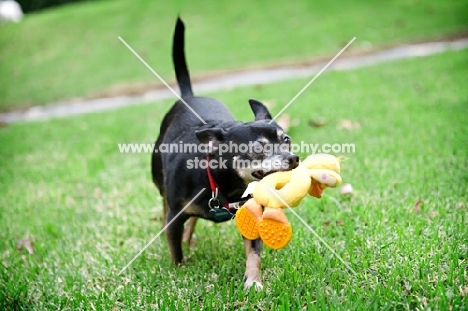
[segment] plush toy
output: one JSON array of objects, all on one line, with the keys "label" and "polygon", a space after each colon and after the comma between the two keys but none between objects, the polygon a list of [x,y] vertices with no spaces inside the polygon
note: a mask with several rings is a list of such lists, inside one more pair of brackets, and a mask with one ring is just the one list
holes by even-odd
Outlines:
[{"label": "plush toy", "polygon": [[249,199],[236,213],[236,225],[241,234],[248,239],[252,240],[261,238],[266,245],[274,249],[284,248],[292,238],[292,228],[287,219],[283,209],[287,207],[294,207],[299,205],[301,201],[308,193],[312,196],[320,198],[323,190],[328,187],[335,187],[341,183],[339,160],[334,156],[326,154],[316,154],[308,157],[294,169],[290,171],[275,172],[265,177],[260,181],[251,183],[247,189],[246,194],[252,194],[253,198]]}]

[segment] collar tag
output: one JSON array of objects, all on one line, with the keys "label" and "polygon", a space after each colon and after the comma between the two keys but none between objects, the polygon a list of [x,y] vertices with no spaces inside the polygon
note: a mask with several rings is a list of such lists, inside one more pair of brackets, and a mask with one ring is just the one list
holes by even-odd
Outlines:
[{"label": "collar tag", "polygon": [[212,208],[209,210],[210,214],[212,214],[216,221],[220,222],[232,219],[234,216],[229,210],[224,207],[214,207],[216,208]]}]

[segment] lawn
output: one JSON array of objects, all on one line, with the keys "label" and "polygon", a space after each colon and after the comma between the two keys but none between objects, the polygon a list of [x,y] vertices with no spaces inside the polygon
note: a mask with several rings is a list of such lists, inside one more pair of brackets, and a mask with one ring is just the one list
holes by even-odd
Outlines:
[{"label": "lawn", "polygon": [[17,109],[72,98],[137,92],[160,84],[149,71],[137,61],[116,37],[121,36],[165,79],[172,81],[173,77],[170,49],[175,18],[179,12],[187,24],[187,49],[190,66],[195,77],[222,70],[236,70],[240,68],[266,66],[281,63],[297,63],[316,57],[328,56],[336,52],[356,35],[357,39],[348,51],[356,53],[399,43],[434,39],[466,32],[468,25],[468,2],[459,0],[437,1],[408,0],[374,1],[353,0],[338,3],[301,0],[292,5],[288,2],[252,1],[159,1],[145,0],[139,1],[110,1],[92,1],[60,7],[29,15],[19,24],[0,25],[0,111]]},{"label": "lawn", "polygon": [[[356,153],[342,155],[349,159],[342,163],[342,177],[356,189],[352,198],[341,197],[337,190],[327,190],[322,201],[308,197],[296,211],[356,271],[355,276],[338,260],[289,212],[288,217],[294,228],[294,239],[284,250],[275,251],[266,248],[262,255],[264,291],[244,292],[242,283],[245,261],[241,239],[232,221],[222,226],[202,220],[195,230],[196,247],[185,251],[190,260],[178,269],[171,265],[165,237],[158,238],[120,277],[118,272],[161,228],[161,200],[150,179],[150,154],[122,154],[118,152],[117,143],[139,142],[150,143],[156,138],[161,119],[172,101],[126,108],[109,113],[100,113],[36,123],[16,123],[0,129],[0,207],[0,309],[78,309],[101,310],[137,309],[192,310],[399,309],[463,309],[468,307],[467,159],[468,127],[466,123],[468,96],[465,84],[468,60],[468,50],[388,63],[352,71],[326,72],[285,111],[291,118],[290,134],[295,142],[324,143],[355,143]],[[278,84],[236,89],[232,92],[212,94],[228,103],[237,119],[251,120],[247,99],[254,98],[268,102],[274,115],[307,83],[307,78]],[[34,239],[33,254],[17,249],[19,239]],[[352,129],[339,129],[345,119],[355,125]],[[323,127],[310,127],[316,121],[324,122]]]}]

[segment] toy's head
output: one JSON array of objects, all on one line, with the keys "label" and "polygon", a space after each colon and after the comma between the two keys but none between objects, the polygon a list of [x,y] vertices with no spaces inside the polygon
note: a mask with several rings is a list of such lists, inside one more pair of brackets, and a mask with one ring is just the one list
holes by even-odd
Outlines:
[{"label": "toy's head", "polygon": [[323,190],[328,187],[335,187],[341,183],[340,168],[339,161],[336,157],[326,154],[316,154],[308,157],[296,168],[291,171],[283,172],[277,172],[267,176],[257,184],[253,192],[253,196],[261,205],[274,208],[278,208],[293,207],[299,205],[301,201],[308,193],[315,197],[320,198]]}]

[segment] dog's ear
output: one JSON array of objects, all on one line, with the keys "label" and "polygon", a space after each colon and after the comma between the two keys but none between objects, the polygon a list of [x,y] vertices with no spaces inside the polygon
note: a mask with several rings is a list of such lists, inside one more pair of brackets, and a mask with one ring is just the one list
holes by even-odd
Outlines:
[{"label": "dog's ear", "polygon": [[250,99],[249,102],[250,105],[252,110],[254,113],[255,117],[255,121],[264,120],[271,120],[272,118],[266,106],[262,103],[256,100],[252,99]]},{"label": "dog's ear", "polygon": [[196,135],[199,141],[204,144],[207,144],[209,149],[211,152],[215,152],[218,150],[219,144],[224,138],[227,132],[224,130],[220,128],[206,128],[208,129],[203,129],[195,132]]}]

